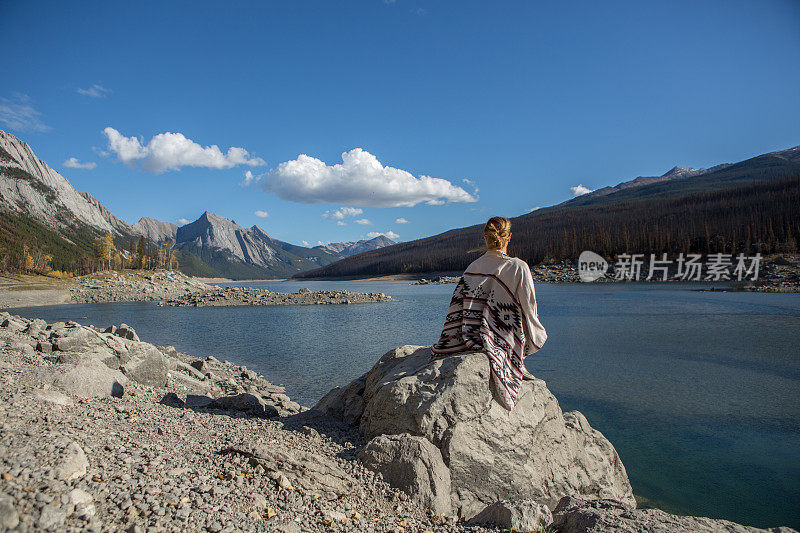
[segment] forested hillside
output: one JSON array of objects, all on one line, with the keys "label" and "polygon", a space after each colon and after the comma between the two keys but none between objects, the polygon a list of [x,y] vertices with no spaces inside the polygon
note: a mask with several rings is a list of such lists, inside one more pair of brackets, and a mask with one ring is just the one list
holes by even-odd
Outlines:
[{"label": "forested hillside", "polygon": [[[608,257],[621,253],[676,253],[753,252],[769,253],[797,250],[797,240],[800,236],[800,173],[788,178],[760,181],[719,190],[668,195],[646,194],[641,198],[614,202],[611,195],[603,198],[599,205],[585,205],[569,202],[512,219],[513,235],[509,253],[534,264],[576,259],[582,250],[591,250]],[[479,253],[469,251],[483,247],[481,224],[347,258],[317,270],[300,274],[295,277],[319,277],[377,275],[463,270]]]}]

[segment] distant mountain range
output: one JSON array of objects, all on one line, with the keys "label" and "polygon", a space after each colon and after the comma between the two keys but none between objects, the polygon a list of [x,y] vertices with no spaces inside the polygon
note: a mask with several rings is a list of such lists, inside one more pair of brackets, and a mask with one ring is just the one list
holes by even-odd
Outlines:
[{"label": "distant mountain range", "polygon": [[382,235],[371,239],[346,242],[331,243],[314,247],[321,250],[344,257],[350,256],[388,246],[396,243],[390,239]]},{"label": "distant mountain range", "polygon": [[169,241],[174,245],[181,270],[192,275],[238,279],[286,277],[309,269],[317,268],[351,255],[396,244],[383,236],[356,242],[336,243],[312,248],[294,245],[273,238],[258,226],[245,229],[228,219],[208,212],[203,213],[196,221],[181,227],[144,216],[133,226],[119,219],[89,193],[77,191],[65,178],[36,156],[28,144],[8,133],[0,131],[0,257],[5,252],[20,253],[24,246],[51,254],[56,268],[74,270],[81,258],[92,253],[92,244],[95,237],[108,232],[113,233],[118,249],[129,250],[131,241],[142,235],[154,244]]},{"label": "distant mountain range", "polygon": [[[743,251],[764,253],[796,250],[800,235],[800,146],[765,154],[735,163],[727,163],[704,169],[675,167],[659,177],[640,177],[582,195],[554,206],[538,209],[528,214],[513,218],[513,235],[509,252],[533,264],[576,259],[582,250],[593,250],[609,258],[626,251],[630,253],[677,253],[682,251],[697,253]],[[472,250],[481,248],[483,223],[361,254],[300,274],[295,277],[336,277],[461,271],[478,256]],[[527,191],[517,190],[515,196],[525,195]],[[532,189],[528,193],[532,199],[537,193]]]}]

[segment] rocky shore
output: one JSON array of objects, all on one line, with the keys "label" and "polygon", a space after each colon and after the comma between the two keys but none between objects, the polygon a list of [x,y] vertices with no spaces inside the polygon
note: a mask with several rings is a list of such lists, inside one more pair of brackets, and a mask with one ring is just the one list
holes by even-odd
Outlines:
[{"label": "rocky shore", "polygon": [[491,400],[485,380],[488,364],[480,353],[431,361],[426,347],[402,347],[385,354],[368,373],[346,387],[334,389],[311,411],[287,398],[285,391],[249,369],[208,356],[199,358],[141,341],[133,329],[123,324],[102,329],[71,322],[49,324],[0,312],[0,531],[378,531],[382,532],[533,531],[551,523],[562,533],[612,531],[666,531],[751,532],[763,531],[718,520],[670,515],[656,510],[636,509],[625,470],[612,446],[579,412],[562,413],[543,381],[525,382],[518,407],[510,415]]},{"label": "rocky shore", "polygon": [[[720,286],[697,290],[712,291],[740,291],[785,293],[800,292],[800,256],[793,254],[786,254],[765,258],[761,266],[758,279],[754,281],[719,281]],[[576,263],[567,261],[558,263],[533,265],[531,271],[534,282],[541,283],[576,283],[581,281],[578,272]],[[420,285],[455,283],[459,280],[459,276],[440,276],[432,279],[422,278],[413,284]],[[619,282],[614,279],[613,264],[610,264],[606,276],[595,281],[595,283],[606,283]],[[647,264],[641,268],[642,275],[638,281],[647,282]],[[670,273],[668,282],[681,281],[675,277],[674,268]],[[660,283],[660,279],[652,282]]]},{"label": "rocky shore", "polygon": [[177,298],[185,295],[214,290],[212,286],[176,271],[125,271],[121,273],[112,271],[108,274],[85,276],[76,279],[76,286],[70,289],[72,296],[72,300],[76,303],[94,303],[144,301],[162,301]]},{"label": "rocky shore", "polygon": [[168,300],[162,301],[159,305],[172,306],[189,306],[200,307],[223,306],[272,305],[321,305],[384,302],[394,301],[391,297],[381,293],[361,293],[342,290],[330,290],[312,291],[307,288],[300,289],[297,293],[283,293],[253,288],[228,288],[216,288],[199,292],[190,292]]},{"label": "rocky shore", "polygon": [[450,284],[457,283],[461,279],[457,276],[439,276],[431,279],[423,278],[412,284],[417,285],[443,284]]}]

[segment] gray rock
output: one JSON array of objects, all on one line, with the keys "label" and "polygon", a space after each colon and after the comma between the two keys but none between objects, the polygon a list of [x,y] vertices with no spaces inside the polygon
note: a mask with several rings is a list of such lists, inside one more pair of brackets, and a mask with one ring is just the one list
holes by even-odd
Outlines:
[{"label": "gray rock", "polygon": [[50,504],[43,507],[37,525],[38,529],[49,529],[61,527],[66,519],[66,512],[55,505]]},{"label": "gray rock", "polygon": [[47,354],[51,353],[52,351],[52,345],[50,342],[44,341],[41,341],[37,342],[36,350],[42,353]]},{"label": "gray rock", "polygon": [[328,456],[296,449],[286,448],[278,448],[262,445],[249,445],[228,450],[249,457],[252,466],[261,466],[269,476],[277,481],[281,475],[287,478],[291,487],[311,493],[315,493],[328,500],[336,500],[352,493],[355,483],[354,479],[333,460]]},{"label": "gray rock", "polygon": [[607,499],[600,500],[569,496],[562,499],[553,512],[553,524],[560,533],[672,533],[679,531],[698,533],[739,533],[796,532],[789,528],[775,528],[767,530],[741,525],[724,520],[687,516],[674,515],[657,509],[635,509],[629,505],[615,500]]},{"label": "gray rock", "polygon": [[450,469],[453,506],[458,515],[468,520],[495,501],[532,499],[553,508],[564,495],[578,494],[599,498],[613,498],[635,505],[631,487],[624,467],[612,444],[578,412],[564,413],[542,380],[523,381],[516,408],[509,412],[493,399],[489,386],[488,356],[479,352],[432,359],[429,347],[405,346],[386,353],[365,376],[345,387],[329,393],[314,407],[347,423],[355,419],[363,436],[369,439],[379,435],[404,433],[424,437],[440,449],[444,462]]},{"label": "gray rock", "polygon": [[366,467],[381,473],[385,481],[394,487],[404,491],[417,503],[432,510],[436,514],[451,514],[451,486],[450,473],[443,461],[439,449],[424,438],[406,434],[378,436],[372,439],[358,455]]},{"label": "gray rock", "polygon": [[491,504],[469,521],[469,525],[484,525],[516,530],[522,533],[539,531],[553,522],[551,511],[548,507],[533,500],[520,500],[518,501],[502,501]]},{"label": "gray rock", "polygon": [[57,376],[54,381],[54,385],[71,395],[83,398],[114,396],[112,397],[122,397],[124,390],[124,386],[128,381],[127,377],[118,371],[111,369],[98,359],[92,358],[84,358],[75,365],[64,365],[60,367],[54,367],[54,372]]},{"label": "gray rock", "polygon": [[186,398],[185,403],[185,407],[192,409],[199,409],[210,408],[215,405],[215,401],[213,398],[203,395],[199,395],[189,394]]},{"label": "gray rock", "polygon": [[13,498],[0,492],[0,529],[14,529],[19,523],[19,519],[18,514],[14,506]]},{"label": "gray rock", "polygon": [[344,387],[337,387],[328,392],[314,407],[314,410],[322,412],[350,426],[358,425],[364,410],[364,399],[363,394],[365,389],[366,379],[368,374],[364,374]]},{"label": "gray rock", "polygon": [[168,367],[164,355],[156,348],[152,345],[145,343],[135,343],[130,347],[129,354],[130,359],[121,367],[122,372],[129,378],[141,384],[153,387],[164,387],[167,379]]},{"label": "gray rock", "polygon": [[274,406],[265,402],[263,398],[256,394],[246,393],[239,394],[217,398],[215,402],[221,409],[240,411],[256,416],[260,416],[269,417],[278,416],[278,411]]},{"label": "gray rock", "polygon": [[61,392],[53,389],[38,389],[34,391],[34,396],[39,399],[46,402],[61,406],[71,406],[75,404],[72,399]]},{"label": "gray rock", "polygon": [[114,333],[116,336],[124,338],[129,340],[138,341],[140,340],[134,329],[127,325],[123,323],[121,323]]},{"label": "gray rock", "polygon": [[170,392],[165,394],[159,402],[160,404],[165,405],[172,407],[181,408],[185,407],[185,402],[178,397],[174,392]]},{"label": "gray rock", "polygon": [[197,371],[201,373],[201,375],[205,375],[209,371],[208,366],[203,360],[195,360],[190,363],[190,366],[197,370]]},{"label": "gray rock", "polygon": [[59,463],[55,469],[55,475],[57,479],[64,481],[69,481],[83,477],[86,474],[89,463],[87,458],[83,450],[77,443],[73,441],[63,450]]}]

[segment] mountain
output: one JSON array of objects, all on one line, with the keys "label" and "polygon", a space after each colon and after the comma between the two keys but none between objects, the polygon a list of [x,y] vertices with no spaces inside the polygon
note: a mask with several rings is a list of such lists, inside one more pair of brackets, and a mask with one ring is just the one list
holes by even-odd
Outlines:
[{"label": "mountain", "polygon": [[269,278],[290,276],[302,271],[323,266],[341,258],[340,255],[323,250],[293,245],[273,238],[257,225],[244,229],[231,220],[205,211],[196,221],[176,229],[175,247],[179,250],[196,256],[222,276],[237,279]]},{"label": "mountain", "polygon": [[319,267],[344,257],[336,253],[293,245],[273,238],[256,225],[245,230],[230,220],[206,212],[196,221],[180,228],[145,216],[132,226],[119,219],[89,193],[77,191],[65,178],[36,156],[30,146],[13,135],[0,130],[0,270],[10,268],[22,270],[24,256],[30,252],[34,257],[35,269],[43,268],[45,255],[51,255],[50,267],[60,270],[86,271],[90,264],[95,238],[107,232],[114,234],[117,249],[128,250],[133,239],[141,235],[153,243],[169,240],[175,241],[176,256],[182,271],[189,274],[213,277],[222,276],[235,279],[284,277],[305,270]]},{"label": "mountain", "polygon": [[90,194],[77,191],[65,178],[36,156],[28,144],[11,134],[0,130],[0,208],[29,217],[42,224],[53,229],[70,231],[81,230],[86,226],[98,232],[110,232],[116,235],[129,235],[132,227],[116,217]]},{"label": "mountain", "polygon": [[355,241],[331,243],[314,247],[316,249],[322,250],[332,254],[338,255],[342,257],[346,257],[368,251],[396,244],[394,241],[382,235],[371,239]]},{"label": "mountain", "polygon": [[137,223],[132,226],[133,233],[143,236],[155,243],[159,243],[168,240],[175,242],[178,227],[174,223],[163,222],[147,217],[142,217]]},{"label": "mountain", "polygon": [[[514,233],[508,253],[522,258],[532,265],[576,259],[583,250],[592,250],[608,258],[620,253],[706,253],[735,251],[770,253],[796,250],[800,234],[800,146],[754,157],[737,163],[720,165],[707,169],[674,169],[656,178],[639,178],[608,188],[600,194],[586,194],[554,206],[546,207],[512,219]],[[478,256],[473,250],[481,248],[483,223],[429,237],[359,254],[294,277],[325,277],[461,271]]]},{"label": "mountain", "polygon": [[[662,176],[654,178],[637,178],[628,182],[621,183],[614,187],[604,188],[569,200],[564,204],[579,205],[597,205],[629,201],[639,199],[672,197],[693,192],[705,192],[787,177],[800,173],[800,145],[789,149],[767,153],[733,164],[728,163],[717,165],[708,169],[681,169],[676,166],[677,172],[671,171]],[[612,189],[604,193],[604,189]]]}]

